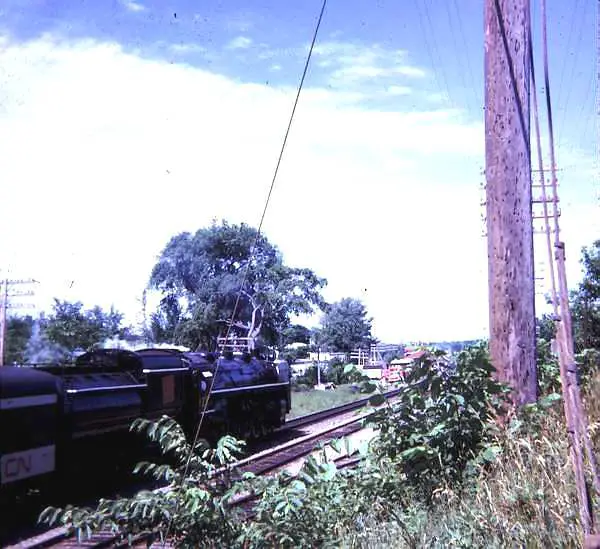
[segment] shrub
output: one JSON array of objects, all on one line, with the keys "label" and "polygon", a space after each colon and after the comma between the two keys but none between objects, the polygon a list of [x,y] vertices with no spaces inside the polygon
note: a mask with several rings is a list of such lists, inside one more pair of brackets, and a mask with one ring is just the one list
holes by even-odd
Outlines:
[{"label": "shrub", "polygon": [[[307,367],[303,375],[296,376],[295,381],[300,385],[307,385],[311,387],[317,384],[318,379],[317,374],[317,364],[313,363],[312,365]],[[325,368],[322,364],[320,367],[320,377],[322,383],[328,381],[327,377],[327,373]]]},{"label": "shrub", "polygon": [[561,383],[560,370],[557,357],[551,353],[550,343],[544,340],[538,340],[537,345],[537,365],[538,391],[540,395],[544,395],[561,392]]},{"label": "shrub", "polygon": [[356,365],[352,364],[345,364],[338,362],[332,366],[330,363],[327,373],[327,380],[338,385],[354,383],[358,383],[370,379],[360,371]]},{"label": "shrub", "polygon": [[[157,538],[162,538],[168,531],[180,547],[201,547],[232,546],[241,532],[241,512],[229,506],[228,501],[243,488],[241,484],[232,480],[233,469],[227,469],[241,453],[244,443],[229,436],[222,437],[214,449],[204,441],[199,442],[193,452],[180,426],[173,420],[165,416],[158,421],[136,420],[132,426],[134,430],[144,432],[150,441],[159,445],[168,463],[159,465],[154,463],[143,462],[137,465],[134,472],[144,474],[166,481],[173,489],[169,491],[141,491],[131,498],[120,498],[115,500],[101,499],[96,508],[46,508],[40,517],[40,521],[51,525],[58,523],[65,525],[81,539],[100,529],[121,532],[126,539],[142,532],[150,532]],[[223,467],[227,470],[215,483],[214,474],[216,470]]]},{"label": "shrub", "polygon": [[297,348],[285,349],[281,354],[280,359],[287,361],[290,365],[294,364],[297,360],[309,358],[309,348],[306,344]]},{"label": "shrub", "polygon": [[489,446],[497,448],[495,460],[477,465],[468,490],[460,489],[448,485],[437,491],[428,504],[416,499],[407,506],[399,506],[386,524],[377,523],[376,516],[369,515],[362,531],[349,530],[346,535],[347,546],[376,548],[393,546],[408,547],[573,547],[582,546],[577,500],[560,400],[553,396],[527,408],[505,429],[499,430]]},{"label": "shrub", "polygon": [[[559,394],[551,393],[536,404],[525,407],[502,428],[494,420],[507,403],[507,388],[495,381],[485,345],[480,344],[460,352],[454,369],[449,367],[442,351],[419,361],[411,371],[399,399],[380,408],[368,422],[381,432],[370,444],[354,448],[350,439],[341,439],[322,446],[318,455],[308,458],[296,477],[284,472],[270,478],[236,477],[232,463],[244,444],[228,436],[221,439],[214,450],[201,443],[192,454],[189,477],[182,477],[190,448],[177,424],[165,417],[158,422],[136,422],[172,461],[171,465],[140,464],[137,469],[182,487],[168,494],[140,493],[133,498],[101,502],[96,509],[47,510],[42,518],[47,522],[61,522],[81,532],[102,527],[121,528],[126,535],[146,530],[161,536],[169,529],[179,547],[202,547],[223,546],[248,549],[267,547],[448,547],[581,546],[576,497]],[[600,376],[590,376],[586,400],[595,447],[600,446],[600,401],[592,395],[600,390]],[[341,450],[360,451],[364,459],[358,468],[338,470],[332,458]],[[252,515],[243,517],[230,503],[232,496],[252,493],[257,501]],[[213,472],[224,465],[227,474],[217,481]],[[372,397],[373,404],[383,403],[381,393]]]},{"label": "shrub", "polygon": [[460,480],[469,462],[482,453],[484,458],[493,460],[495,448],[487,446],[493,431],[493,420],[506,402],[507,388],[492,379],[493,369],[485,345],[481,344],[461,352],[458,356],[455,373],[449,373],[442,351],[419,360],[406,376],[407,386],[394,403],[375,414],[370,422],[381,431],[372,449],[377,456],[389,458],[396,461],[406,477],[407,481],[418,489],[425,500],[429,500],[433,491],[447,484]]}]

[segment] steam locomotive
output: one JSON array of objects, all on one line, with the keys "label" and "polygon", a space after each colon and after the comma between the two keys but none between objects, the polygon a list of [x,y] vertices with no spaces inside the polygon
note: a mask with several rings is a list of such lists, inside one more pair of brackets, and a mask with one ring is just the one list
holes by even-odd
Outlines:
[{"label": "steam locomotive", "polygon": [[258,438],[282,425],[291,408],[290,370],[286,362],[275,363],[259,353],[236,353],[229,351],[220,354],[148,348],[136,351],[113,349],[94,350],[79,356],[74,365],[34,367],[0,367],[0,494],[20,493],[30,486],[69,476],[73,468],[105,450],[112,456],[131,453],[133,435],[128,431],[135,418],[155,419],[167,414],[182,425],[187,437],[192,440],[203,409],[202,436],[209,439],[228,432],[244,439]]}]

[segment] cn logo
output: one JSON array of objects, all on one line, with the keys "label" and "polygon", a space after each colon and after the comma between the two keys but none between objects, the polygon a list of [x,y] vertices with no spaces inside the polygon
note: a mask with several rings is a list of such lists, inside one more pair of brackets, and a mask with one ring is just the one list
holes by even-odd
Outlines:
[{"label": "cn logo", "polygon": [[40,475],[54,471],[55,467],[55,446],[51,445],[26,451],[7,454],[0,456],[0,484],[6,484],[23,479]]},{"label": "cn logo", "polygon": [[32,469],[32,455],[27,455],[25,456],[19,456],[15,457],[11,456],[5,461],[2,473],[3,479],[7,482],[20,478],[30,476]]}]

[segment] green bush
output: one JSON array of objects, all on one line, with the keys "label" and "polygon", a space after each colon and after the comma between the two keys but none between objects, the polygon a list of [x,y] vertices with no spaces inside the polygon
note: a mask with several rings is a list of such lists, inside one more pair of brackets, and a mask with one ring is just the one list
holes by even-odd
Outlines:
[{"label": "green bush", "polygon": [[282,352],[280,357],[282,361],[283,360],[287,361],[290,365],[294,364],[298,360],[305,359],[309,357],[309,347],[306,345],[294,349],[287,349]]},{"label": "green bush", "polygon": [[[381,431],[371,443],[354,449],[349,438],[332,441],[307,460],[296,477],[284,472],[269,478],[238,477],[232,464],[244,444],[228,436],[221,439],[214,450],[202,442],[192,454],[188,477],[182,479],[190,449],[178,425],[166,417],[158,422],[136,422],[136,428],[158,443],[171,461],[168,465],[141,464],[137,469],[182,487],[167,494],[141,493],[132,498],[100,502],[96,509],[46,510],[42,517],[47,522],[59,522],[83,533],[103,527],[118,528],[126,535],[149,530],[158,538],[169,531],[178,547],[228,547],[249,549],[267,547],[491,547],[581,545],[577,508],[560,399],[554,392],[534,405],[526,406],[503,428],[494,421],[507,402],[507,388],[495,381],[486,346],[481,343],[458,354],[455,370],[449,371],[443,352],[420,360],[409,374],[408,383],[396,401],[379,408],[368,423]],[[600,407],[593,395],[600,390],[600,377],[594,375],[586,392],[591,429],[600,433]],[[338,470],[327,452],[344,450],[361,452],[363,460],[358,468]],[[256,499],[253,515],[245,516],[230,504],[232,496],[252,493]],[[218,480],[213,476],[216,469],[225,465],[227,474]],[[383,404],[382,394],[374,394],[372,404]],[[585,358],[595,365],[595,358],[588,353]]]},{"label": "green bush", "polygon": [[[295,382],[299,385],[306,385],[312,387],[317,384],[318,379],[317,376],[317,364],[313,363],[312,365],[307,367],[304,374],[299,376],[295,376]],[[326,368],[322,364],[320,367],[320,378],[322,383],[328,381]]]},{"label": "green bush", "polygon": [[[233,480],[234,470],[228,468],[241,454],[244,443],[229,436],[221,438],[215,448],[210,448],[205,441],[200,441],[193,452],[180,426],[173,420],[165,416],[158,421],[136,420],[132,426],[133,430],[143,432],[151,442],[158,444],[166,460],[165,464],[143,462],[137,465],[134,472],[165,481],[172,487],[172,491],[141,491],[131,498],[120,498],[115,500],[101,499],[96,508],[46,508],[40,517],[40,521],[51,525],[61,523],[76,533],[79,539],[90,536],[92,532],[100,530],[118,531],[127,539],[142,532],[151,532],[155,539],[161,539],[168,531],[179,547],[200,547],[233,546],[242,531],[240,509],[232,508],[228,503],[243,487],[242,483]],[[223,467],[227,469],[216,483],[214,476],[216,470]]]},{"label": "green bush", "polygon": [[336,384],[336,385],[340,385],[354,383],[358,383],[370,379],[360,371],[356,365],[352,364],[345,364],[338,362],[333,365],[330,362],[327,372],[327,380]]},{"label": "green bush", "polygon": [[461,480],[469,462],[482,455],[484,459],[493,459],[495,450],[487,445],[492,439],[492,421],[506,403],[508,390],[492,378],[493,369],[485,345],[480,344],[461,352],[458,356],[455,373],[448,375],[443,351],[418,360],[406,377],[407,386],[394,403],[376,413],[370,421],[380,432],[373,449],[376,456],[393,459],[402,470],[408,482],[415,487],[427,501],[434,491],[447,484]]},{"label": "green bush", "polygon": [[559,364],[556,356],[552,354],[550,342],[541,339],[537,341],[537,365],[538,391],[540,395],[544,395],[561,392],[561,381]]}]

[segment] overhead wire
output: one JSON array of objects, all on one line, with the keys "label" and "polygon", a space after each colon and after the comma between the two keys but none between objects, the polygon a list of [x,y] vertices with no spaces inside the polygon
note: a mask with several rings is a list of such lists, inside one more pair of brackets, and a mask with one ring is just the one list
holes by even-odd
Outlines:
[{"label": "overhead wire", "polygon": [[580,0],[575,0],[574,6],[571,11],[571,15],[569,29],[567,37],[567,41],[561,67],[558,87],[557,96],[556,94],[558,106],[560,107],[560,103],[562,96],[565,71],[567,64],[567,60],[570,55],[570,50],[571,42]]},{"label": "overhead wire", "polygon": [[[327,0],[323,0],[321,6],[299,84],[287,126],[277,160],[253,244],[250,250],[248,260],[245,265],[240,285],[225,337],[224,349],[229,339],[247,279],[250,265],[260,238],[263,224],[277,178],[297,108],[308,70],[323,17],[327,4]],[[216,367],[206,394],[197,427],[187,456],[181,483],[176,489],[181,489],[189,471],[194,453],[199,437],[204,418],[220,365],[220,356],[216,362]],[[176,509],[170,519],[163,543],[163,548],[168,539],[172,526],[173,520],[179,509],[180,500],[177,499]]]},{"label": "overhead wire", "polygon": [[[575,49],[574,58],[571,64],[571,72],[568,81],[571,85],[575,77],[575,72],[584,33],[583,32],[583,28],[587,12],[588,2],[583,1],[582,15],[579,26],[577,45]],[[565,102],[562,108],[562,113],[559,128],[564,128],[564,125],[567,114],[573,86],[569,85],[567,89]],[[558,148],[560,148],[564,138],[564,131],[561,131],[558,143]]]},{"label": "overhead wire", "polygon": [[[589,75],[585,93],[582,103],[585,107],[582,109],[578,109],[576,122],[572,127],[579,128],[584,123],[584,129],[581,135],[579,142],[577,143],[579,147],[585,148],[585,144],[589,131],[590,125],[590,119],[594,119],[596,117],[590,115],[594,110],[594,101],[589,101],[595,78],[595,71],[591,70]],[[575,141],[573,141],[570,151],[572,152],[575,145]]]},{"label": "overhead wire", "polygon": [[[456,57],[458,66],[459,77],[462,84],[464,94],[467,94],[468,89],[465,76],[465,71],[462,64],[461,55],[459,55],[459,49],[457,41],[450,7],[448,2],[444,2],[448,19],[450,30],[451,35],[454,47],[456,53]],[[472,108],[472,97],[470,93],[467,96],[467,101],[469,108]]]},{"label": "overhead wire", "polygon": [[[413,0],[417,11],[422,32],[423,38],[433,71],[433,76],[439,91],[443,92],[442,87],[438,78],[438,72],[441,72],[436,66],[432,51],[432,48],[427,37],[429,34],[425,27],[423,15],[419,6],[419,0]],[[444,77],[444,83],[446,90],[446,94],[445,98],[447,102],[454,106],[446,79]]]},{"label": "overhead wire", "polygon": [[469,48],[466,39],[466,35],[464,27],[460,10],[458,6],[457,0],[453,0],[453,4],[457,17],[459,28],[459,32],[461,36],[464,48],[467,68],[472,89],[474,90],[476,101],[479,105],[479,109],[482,110],[483,108],[483,97],[479,95],[479,92],[475,92],[475,90],[479,90],[478,86],[476,86],[474,75],[471,64],[470,59],[469,52]]},{"label": "overhead wire", "polygon": [[[600,497],[600,477],[594,452],[589,435],[587,419],[583,409],[579,387],[577,364],[574,358],[574,347],[571,314],[569,307],[564,244],[560,239],[557,202],[558,192],[556,169],[554,133],[549,77],[546,0],[541,0],[541,17],[545,88],[549,146],[554,228],[555,266],[557,271],[551,270],[552,284],[552,299],[557,330],[556,339],[559,346],[559,362],[567,428],[571,444],[570,448],[576,482],[582,527],[585,537],[591,533],[594,517],[585,477],[582,443],[586,454],[594,488]],[[536,130],[538,146],[538,156],[542,178],[542,190],[545,195],[545,183],[538,118],[536,92],[534,83],[534,114],[536,121]],[[552,266],[552,257],[550,245],[550,228],[546,203],[544,202],[546,233],[550,265]],[[530,48],[532,82],[534,82],[533,55]],[[558,279],[558,289],[554,278]]]},{"label": "overhead wire", "polygon": [[[570,444],[571,461],[575,477],[576,488],[579,506],[579,514],[585,531],[588,531],[591,520],[591,515],[588,503],[583,472],[583,459],[573,412],[573,408],[566,365],[564,349],[559,349],[559,364],[561,379],[564,412]],[[531,42],[531,29],[529,29],[530,39],[530,46],[529,51],[531,70],[533,117],[535,128],[539,178],[542,195],[544,229],[548,258],[548,268],[551,290],[551,302],[555,323],[560,317],[560,309],[555,270],[555,265],[552,252],[553,247],[552,236],[553,229],[550,225],[550,215],[548,209],[548,197],[546,189],[546,174],[542,152],[536,84],[534,59]],[[553,193],[551,201],[555,204],[559,197]],[[559,337],[561,346],[563,346],[564,337]]]}]

